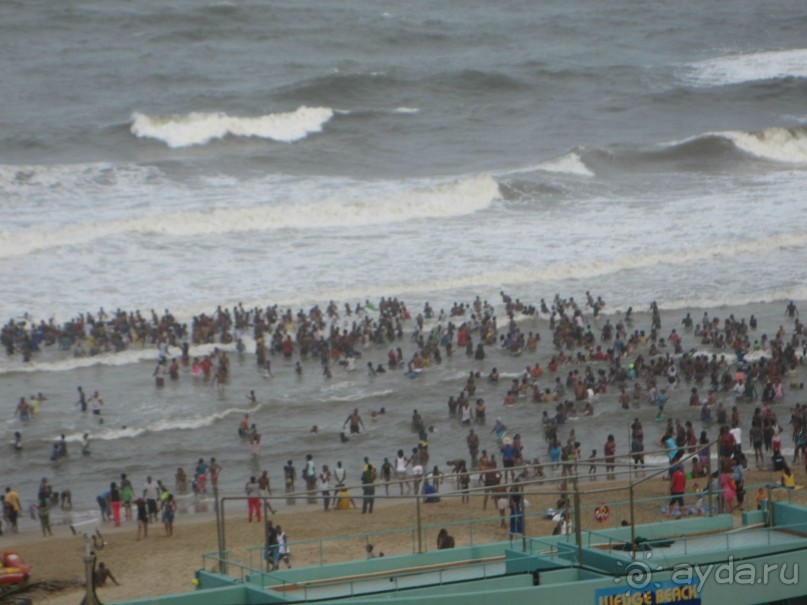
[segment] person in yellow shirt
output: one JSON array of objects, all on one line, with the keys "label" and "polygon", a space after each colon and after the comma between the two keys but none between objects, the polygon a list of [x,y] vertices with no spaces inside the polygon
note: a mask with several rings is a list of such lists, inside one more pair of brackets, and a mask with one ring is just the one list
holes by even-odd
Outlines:
[{"label": "person in yellow shirt", "polygon": [[7,487],[5,493],[4,500],[9,523],[14,534],[18,531],[17,521],[19,513],[21,509],[21,504],[19,494],[10,487]]},{"label": "person in yellow shirt", "polygon": [[791,489],[795,489],[795,479],[792,471],[787,465],[783,470],[781,478],[781,485],[786,488]]}]

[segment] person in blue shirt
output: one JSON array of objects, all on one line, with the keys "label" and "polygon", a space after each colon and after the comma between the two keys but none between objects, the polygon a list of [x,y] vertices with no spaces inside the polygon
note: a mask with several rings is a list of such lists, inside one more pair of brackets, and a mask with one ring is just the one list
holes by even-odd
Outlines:
[{"label": "person in blue shirt", "polygon": [[560,462],[562,450],[559,441],[555,440],[550,446],[549,451],[550,460],[557,469],[557,466]]}]

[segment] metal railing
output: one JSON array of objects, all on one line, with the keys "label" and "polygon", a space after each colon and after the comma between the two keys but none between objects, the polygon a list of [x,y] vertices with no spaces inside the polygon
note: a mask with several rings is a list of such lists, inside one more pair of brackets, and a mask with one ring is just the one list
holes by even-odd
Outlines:
[{"label": "metal railing", "polygon": [[[425,498],[436,495],[443,498],[488,496],[494,490],[494,498],[509,494],[516,490],[524,496],[566,496],[572,491],[573,501],[567,501],[563,512],[574,519],[575,540],[578,546],[578,560],[583,561],[582,511],[587,508],[595,509],[597,505],[583,505],[580,497],[604,494],[629,489],[629,501],[608,504],[612,507],[628,506],[631,530],[631,542],[634,538],[635,506],[667,498],[634,499],[634,489],[648,480],[668,472],[674,467],[697,455],[697,450],[707,449],[707,476],[705,493],[709,503],[706,514],[713,514],[711,483],[708,479],[711,467],[711,451],[715,442],[698,445],[696,452],[690,451],[670,465],[646,465],[640,469],[632,462],[632,454],[615,457],[612,461],[601,458],[564,463],[567,471],[577,471],[580,465],[607,464],[609,479],[627,479],[628,485],[616,485],[591,489],[581,489],[581,482],[590,475],[580,473],[549,477],[530,476],[525,473],[536,473],[536,465],[528,464],[512,468],[496,468],[495,472],[503,474],[505,481],[494,486],[473,487],[443,491],[438,494],[423,494],[423,487],[430,480],[427,476],[374,484],[379,485],[400,485],[412,483],[416,488],[413,495],[372,495],[372,499],[415,501],[417,524],[415,528],[352,535],[351,539],[363,538],[368,545],[370,537],[387,533],[408,534],[412,537],[412,553],[424,552],[424,540],[430,529],[439,525],[422,525],[420,505]],[[227,565],[234,562],[241,578],[248,571],[252,573],[264,573],[261,564],[254,561],[255,553],[269,550],[267,545],[247,549],[248,563],[238,563],[228,559],[225,538],[225,510],[227,502],[251,500],[245,496],[226,496],[220,498],[216,487],[214,492],[218,542],[218,568],[221,573],[228,573]],[[304,491],[272,496],[260,496],[265,511],[271,508],[271,501],[305,498],[320,503],[325,497],[320,492]],[[490,519],[478,519],[440,524],[439,527],[461,525],[468,527],[468,544],[474,545],[473,527],[478,524],[501,520],[502,516]],[[320,565],[325,563],[324,544],[347,537],[339,537],[290,542],[294,546],[318,544]],[[525,513],[522,508],[520,515],[523,525],[520,534],[523,550],[527,550],[526,520],[541,514],[536,512]],[[440,482],[445,486],[451,478],[458,479],[464,473],[449,473],[440,475]],[[351,497],[365,486],[360,484],[341,487]],[[486,469],[467,474],[483,477]],[[519,479],[507,482],[508,474],[514,478],[517,472]],[[214,556],[208,552],[203,560],[210,561]],[[618,459],[628,459],[627,463],[617,462]],[[668,453],[667,448],[654,453]],[[562,487],[555,486],[560,480]],[[566,487],[571,482],[571,491]],[[647,455],[655,452],[643,452]]]}]

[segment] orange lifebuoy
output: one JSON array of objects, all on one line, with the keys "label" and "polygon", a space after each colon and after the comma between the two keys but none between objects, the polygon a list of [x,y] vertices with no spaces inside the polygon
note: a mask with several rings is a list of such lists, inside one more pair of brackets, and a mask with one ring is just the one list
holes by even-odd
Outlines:
[{"label": "orange lifebuoy", "polygon": [[602,523],[608,520],[610,512],[609,508],[606,504],[601,504],[594,509],[594,515],[595,519],[598,523]]}]

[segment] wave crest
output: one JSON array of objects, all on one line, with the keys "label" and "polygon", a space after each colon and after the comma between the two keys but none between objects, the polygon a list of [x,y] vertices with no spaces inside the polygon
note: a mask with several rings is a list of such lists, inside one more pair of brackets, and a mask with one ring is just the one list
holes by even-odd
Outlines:
[{"label": "wave crest", "polygon": [[756,81],[796,77],[797,78],[807,78],[807,49],[793,49],[781,51],[772,51],[714,58],[687,65],[689,73],[684,77],[694,84],[700,86],[720,86],[737,84]]},{"label": "wave crest", "polygon": [[293,142],[304,138],[312,133],[320,132],[323,125],[329,121],[334,114],[331,108],[302,106],[291,112],[268,114],[255,117],[243,117],[231,116],[223,112],[215,113],[192,112],[188,114],[157,117],[136,112],[132,116],[131,133],[140,138],[151,138],[161,141],[172,148],[179,148],[205,144],[229,136],[264,138],[282,142]]},{"label": "wave crest", "polygon": [[[106,441],[138,437],[146,433],[152,433],[179,430],[194,430],[209,426],[234,415],[252,414],[263,408],[265,404],[260,403],[250,408],[231,408],[203,417],[183,419],[163,419],[150,424],[145,427],[126,427],[103,430],[92,435],[92,439],[98,441]],[[80,442],[83,438],[83,433],[76,433],[65,436],[65,440],[69,442]],[[55,438],[50,438],[45,441],[53,441]]]},{"label": "wave crest", "polygon": [[571,152],[561,157],[551,160],[538,165],[537,169],[547,172],[578,175],[580,176],[593,177],[594,173],[585,163],[580,156],[575,152]]},{"label": "wave crest", "polygon": [[754,132],[736,131],[710,132],[681,141],[677,141],[667,144],[662,154],[686,151],[694,155],[701,155],[712,158],[716,152],[720,151],[721,142],[727,142],[735,149],[749,155],[762,159],[793,164],[807,163],[807,127],[789,128],[771,127]]},{"label": "wave crest", "polygon": [[459,216],[483,210],[500,197],[498,185],[488,174],[457,181],[409,185],[403,188],[385,189],[391,184],[358,184],[357,191],[341,191],[338,197],[304,203],[289,202],[281,204],[211,209],[207,208],[170,213],[161,213],[133,218],[95,222],[74,223],[48,229],[30,229],[19,232],[0,230],[0,258],[16,257],[55,247],[85,244],[97,239],[130,233],[178,236],[223,235],[259,231],[275,231],[285,229],[316,229],[402,222],[421,219]]},{"label": "wave crest", "polygon": [[596,175],[586,164],[577,151],[572,151],[562,156],[536,164],[516,168],[507,170],[499,171],[495,174],[506,176],[530,173],[537,171],[564,174],[569,174],[579,176],[592,177]]},{"label": "wave crest", "polygon": [[786,129],[782,128],[769,128],[756,132],[730,131],[717,134],[729,140],[739,149],[753,156],[765,159],[788,163],[807,163],[807,128]]}]

